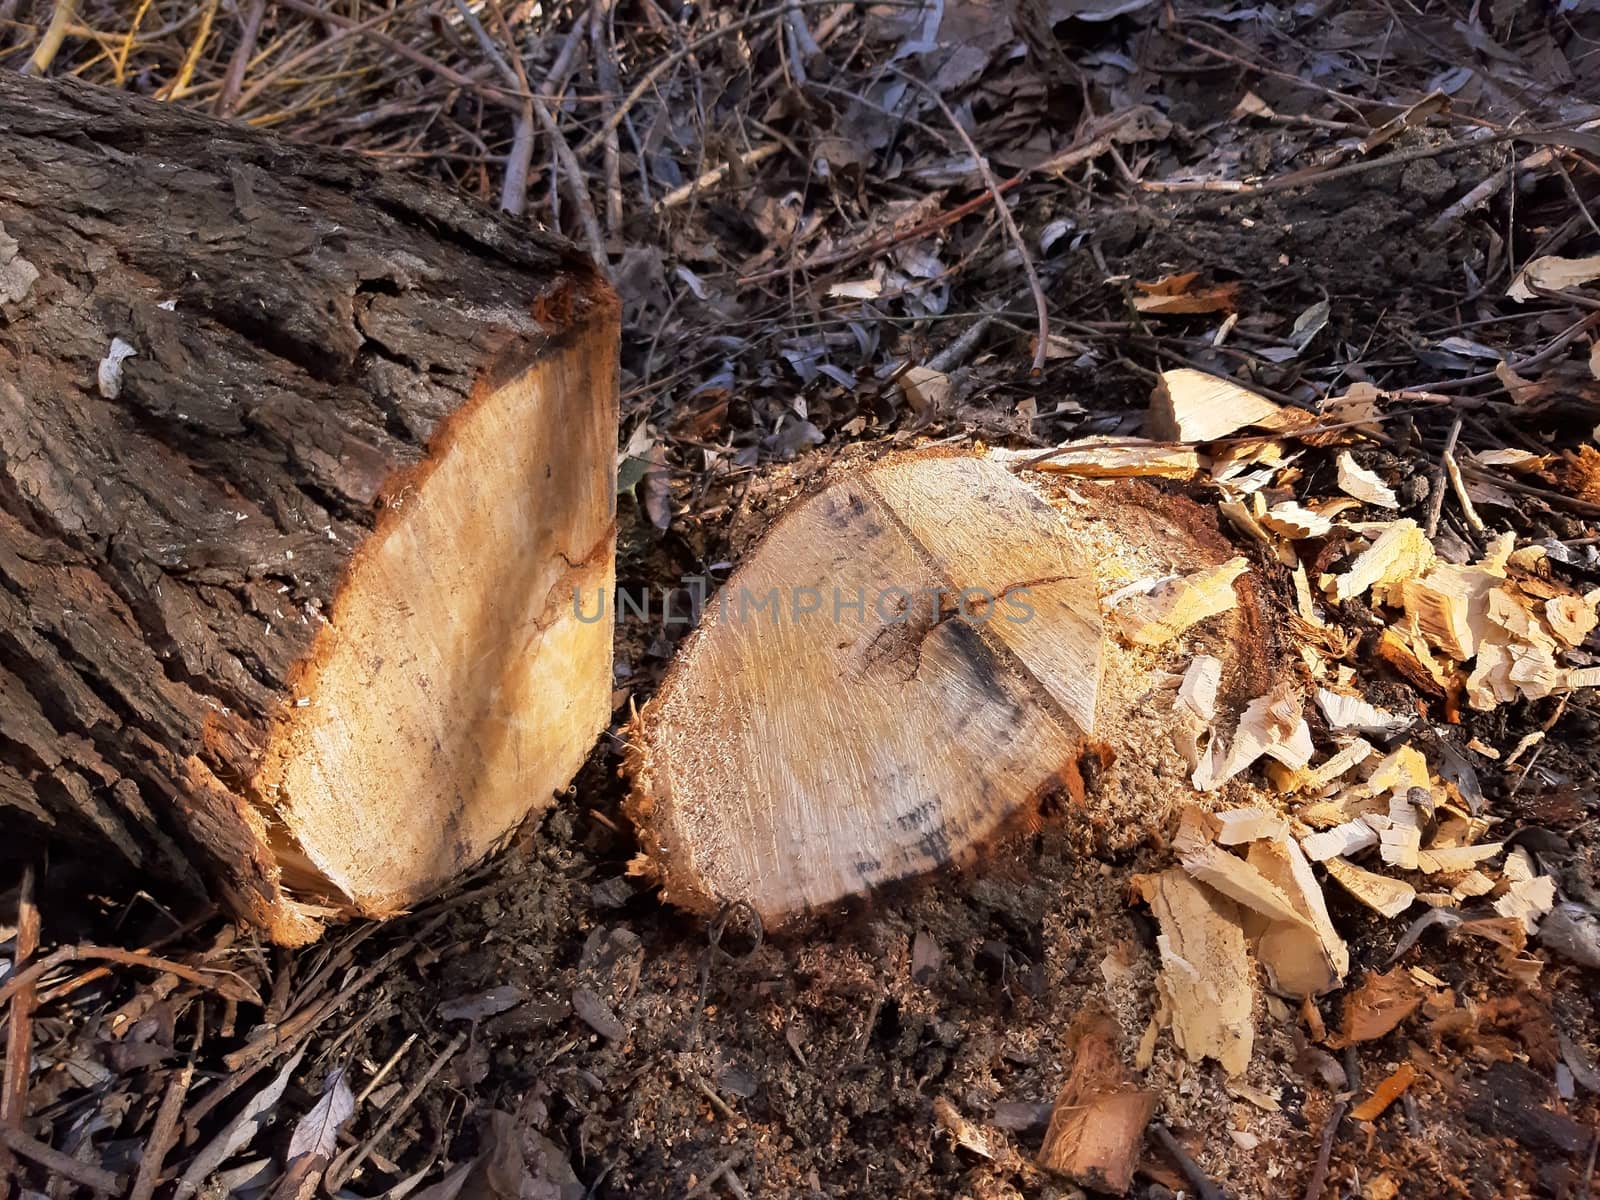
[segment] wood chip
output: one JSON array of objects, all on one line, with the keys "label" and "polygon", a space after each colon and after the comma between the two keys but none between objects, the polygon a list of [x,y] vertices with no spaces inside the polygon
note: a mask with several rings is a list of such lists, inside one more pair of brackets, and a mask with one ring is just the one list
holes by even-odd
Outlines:
[{"label": "wood chip", "polygon": [[1126,588],[1111,613],[1110,621],[1114,630],[1127,641],[1135,645],[1158,646],[1169,642],[1200,621],[1235,608],[1239,602],[1234,582],[1249,569],[1247,559],[1238,556],[1218,566],[1160,582],[1142,594],[1126,595]]},{"label": "wood chip", "polygon": [[1332,530],[1333,524],[1329,518],[1292,501],[1275,505],[1259,517],[1259,523],[1265,528],[1290,540],[1300,540],[1325,536]]},{"label": "wood chip", "polygon": [[1600,621],[1593,607],[1577,595],[1556,596],[1546,601],[1543,612],[1546,622],[1554,634],[1566,646],[1573,647],[1580,646]]},{"label": "wood chip", "polygon": [[1270,755],[1293,770],[1305,766],[1313,750],[1308,726],[1301,716],[1302,704],[1293,682],[1287,680],[1271,693],[1251,701],[1245,710],[1230,742],[1225,747],[1220,739],[1213,739],[1206,757],[1192,775],[1193,786],[1202,791],[1214,790],[1246,769],[1264,755]]},{"label": "wood chip", "polygon": [[1262,808],[1245,808],[1212,813],[1212,819],[1219,828],[1215,839],[1220,846],[1232,846],[1264,839],[1274,839],[1287,835],[1287,824],[1279,814]]},{"label": "wood chip", "polygon": [[1495,911],[1503,917],[1521,919],[1527,932],[1531,934],[1537,932],[1540,920],[1554,908],[1556,897],[1556,882],[1553,876],[1541,875],[1533,878],[1513,880],[1506,893],[1494,901]]},{"label": "wood chip", "polygon": [[1337,1035],[1329,1039],[1329,1046],[1336,1049],[1386,1036],[1417,1010],[1423,999],[1423,994],[1408,972],[1397,967],[1384,974],[1369,972],[1360,986],[1346,997],[1340,1029]]},{"label": "wood chip", "polygon": [[1192,876],[1243,907],[1272,921],[1293,924],[1309,928],[1309,921],[1296,908],[1288,896],[1251,864],[1212,842],[1200,814],[1191,809],[1185,815],[1174,843],[1180,863]]},{"label": "wood chip", "polygon": [[1183,442],[1205,442],[1220,439],[1247,427],[1284,431],[1311,423],[1310,414],[1283,407],[1231,381],[1191,368],[1181,368],[1163,372],[1152,394],[1145,430],[1154,438]]},{"label": "wood chip", "polygon": [[1424,636],[1434,645],[1458,661],[1471,660],[1488,631],[1488,596],[1503,580],[1503,576],[1480,567],[1438,564],[1424,576],[1403,581],[1399,590],[1404,610]]},{"label": "wood chip", "polygon": [[1330,595],[1337,603],[1364,595],[1375,588],[1382,591],[1426,572],[1435,562],[1435,552],[1423,531],[1413,520],[1403,519],[1390,524],[1374,542],[1354,560],[1348,570],[1333,580]]},{"label": "wood chip", "polygon": [[1380,840],[1377,831],[1368,823],[1359,819],[1354,819],[1324,831],[1301,838],[1301,845],[1306,855],[1314,862],[1324,862],[1337,857],[1346,858],[1378,845]]},{"label": "wood chip", "polygon": [[1318,791],[1363,763],[1375,752],[1372,745],[1364,739],[1356,738],[1349,744],[1343,747],[1326,761],[1312,769],[1303,779],[1302,786],[1313,791]]},{"label": "wood chip", "polygon": [[1322,687],[1316,694],[1316,703],[1330,728],[1335,731],[1355,729],[1380,733],[1395,733],[1413,724],[1413,718],[1377,708],[1361,698],[1336,692]]},{"label": "wood chip", "polygon": [[1206,465],[1202,457],[1195,449],[1142,439],[1100,437],[1080,439],[1064,444],[1053,451],[991,449],[988,457],[1011,466],[1024,463],[1035,470],[1087,478],[1157,477],[1185,480],[1195,477]]},{"label": "wood chip", "polygon": [[1578,287],[1600,277],[1600,256],[1569,258],[1548,255],[1534,258],[1524,265],[1507,289],[1506,296],[1523,303],[1538,298],[1537,290],[1562,291]]},{"label": "wood chip", "polygon": [[1479,845],[1459,846],[1437,846],[1421,851],[1418,855],[1418,869],[1425,874],[1455,874],[1468,871],[1499,854],[1503,848],[1503,843],[1487,843]]},{"label": "wood chip", "polygon": [[1398,748],[1382,759],[1373,770],[1366,782],[1372,793],[1379,796],[1391,793],[1405,795],[1413,788],[1429,789],[1431,783],[1430,772],[1425,758],[1414,746],[1406,745]]},{"label": "wood chip", "polygon": [[1333,926],[1321,887],[1300,847],[1286,835],[1275,839],[1254,841],[1250,846],[1247,863],[1289,900],[1299,920],[1294,922],[1273,922],[1258,936],[1256,954],[1266,971],[1273,990],[1284,996],[1299,998],[1321,995],[1342,985],[1350,964],[1348,947]]},{"label": "wood chip", "polygon": [[1411,1086],[1417,1076],[1416,1070],[1410,1062],[1404,1062],[1380,1083],[1369,1098],[1351,1110],[1350,1116],[1357,1120],[1370,1122],[1380,1115]]},{"label": "wood chip", "polygon": [[1170,1015],[1174,1041],[1192,1062],[1214,1058],[1230,1076],[1244,1072],[1250,1060],[1254,1041],[1252,968],[1236,904],[1204,888],[1179,866],[1155,875],[1137,877],[1136,884],[1159,924],[1158,948],[1162,964],[1158,985]]},{"label": "wood chip", "polygon": [[1399,502],[1395,493],[1377,474],[1359,466],[1349,451],[1342,451],[1337,458],[1337,484],[1341,491],[1366,504],[1390,509],[1398,508]]},{"label": "wood chip", "polygon": [[1416,898],[1416,891],[1410,884],[1371,872],[1357,866],[1342,857],[1334,857],[1325,862],[1329,875],[1357,900],[1384,916],[1395,917],[1409,908]]},{"label": "wood chip", "polygon": [[1455,685],[1456,676],[1450,668],[1439,662],[1421,637],[1392,626],[1381,631],[1376,649],[1377,656],[1421,691],[1439,697],[1447,697]]}]

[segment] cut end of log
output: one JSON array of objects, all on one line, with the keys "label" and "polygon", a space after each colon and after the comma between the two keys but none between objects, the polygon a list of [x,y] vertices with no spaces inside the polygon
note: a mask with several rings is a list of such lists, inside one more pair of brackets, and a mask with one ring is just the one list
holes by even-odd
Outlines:
[{"label": "cut end of log", "polygon": [[307,942],[331,916],[384,916],[408,909],[489,852],[570,781],[610,716],[612,626],[599,603],[613,583],[619,302],[598,271],[569,244],[440,189],[177,107],[79,85],[0,74],[0,240],[27,286],[6,293],[0,356],[0,620],[8,645],[0,671],[0,741],[22,745],[0,761],[0,801],[21,845],[61,843],[144,885],[213,898],[281,943]]},{"label": "cut end of log", "polygon": [[668,900],[704,912],[730,900],[748,900],[769,924],[943,865],[1029,816],[1053,791],[1082,798],[1080,758],[1088,751],[1100,681],[1101,619],[1093,581],[1054,510],[1002,466],[971,456],[905,457],[855,471],[794,506],[778,521],[719,595],[630,735],[631,808],[647,852],[643,869],[660,877]]},{"label": "cut end of log", "polygon": [[[744,900],[771,926],[937,868],[977,860],[1011,834],[1035,829],[1046,815],[1093,805],[1105,826],[1131,828],[1159,799],[1140,787],[1124,794],[1115,761],[1129,743],[1129,722],[1146,721],[1136,759],[1178,754],[1148,698],[1160,664],[1203,642],[1226,654],[1231,704],[1242,659],[1262,652],[1254,590],[1243,580],[1163,646],[1123,645],[1106,631],[1104,609],[1131,578],[1218,569],[1228,560],[1225,543],[1185,524],[1193,519],[1143,484],[1064,482],[1060,476],[1017,475],[995,458],[947,453],[896,456],[845,470],[782,514],[712,602],[654,698],[628,729],[625,768],[633,784],[628,806],[644,851],[633,869],[661,884],[667,901],[702,913]],[[1180,770],[1167,771],[1173,787],[1184,786]]]},{"label": "cut end of log", "polygon": [[484,855],[531,813],[542,810],[575,773],[609,719],[612,642],[599,600],[614,589],[614,500],[609,471],[595,469],[614,455],[615,326],[603,319],[568,336],[507,381],[483,388],[437,437],[435,455],[385,488],[385,517],[357,554],[330,616],[301,671],[250,791],[267,811],[266,834],[281,871],[283,901],[271,924],[286,939],[309,907],[379,917],[402,911]]}]

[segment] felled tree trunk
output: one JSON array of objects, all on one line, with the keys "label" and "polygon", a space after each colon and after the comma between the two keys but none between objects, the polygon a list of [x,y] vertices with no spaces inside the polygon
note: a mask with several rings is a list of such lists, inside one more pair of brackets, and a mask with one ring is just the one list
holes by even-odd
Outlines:
[{"label": "felled tree trunk", "polygon": [[308,939],[327,915],[396,913],[480,857],[569,781],[609,717],[610,625],[579,620],[573,593],[612,585],[618,304],[592,266],[569,246],[425,185],[175,109],[69,84],[49,85],[0,74],[0,794],[8,829],[58,840],[155,879],[203,881],[236,913],[288,943]]}]

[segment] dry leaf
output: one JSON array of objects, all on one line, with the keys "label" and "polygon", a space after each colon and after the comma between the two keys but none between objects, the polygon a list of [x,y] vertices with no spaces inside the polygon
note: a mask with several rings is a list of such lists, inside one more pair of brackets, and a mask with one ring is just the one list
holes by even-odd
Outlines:
[{"label": "dry leaf", "polygon": [[326,1077],[322,1094],[317,1102],[296,1125],[289,1144],[286,1161],[291,1164],[304,1155],[313,1155],[330,1160],[337,1150],[337,1133],[354,1114],[355,1102],[353,1094],[345,1079],[346,1071],[341,1067]]},{"label": "dry leaf", "polygon": [[1580,286],[1600,277],[1600,255],[1574,259],[1555,256],[1541,256],[1530,261],[1521,269],[1507,290],[1507,297],[1523,302],[1537,299],[1536,289],[1551,291],[1561,291]]},{"label": "dry leaf", "polygon": [[192,1196],[223,1162],[253,1143],[254,1139],[271,1120],[294,1071],[304,1056],[304,1049],[296,1052],[273,1079],[251,1096],[232,1121],[196,1154],[176,1186],[174,1194],[179,1200]]},{"label": "dry leaf", "polygon": [[919,415],[941,412],[949,400],[952,389],[951,382],[947,374],[925,366],[913,366],[899,376],[899,385],[913,411]]},{"label": "dry leaf", "polygon": [[1196,289],[1192,287],[1199,272],[1189,272],[1165,277],[1155,282],[1135,282],[1134,287],[1143,294],[1133,297],[1132,304],[1137,311],[1154,314],[1190,314],[1234,311],[1240,284],[1232,282]]}]

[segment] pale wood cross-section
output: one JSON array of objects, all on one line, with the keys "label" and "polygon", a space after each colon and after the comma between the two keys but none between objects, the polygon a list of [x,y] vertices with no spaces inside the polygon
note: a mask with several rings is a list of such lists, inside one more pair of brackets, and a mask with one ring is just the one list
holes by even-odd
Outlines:
[{"label": "pale wood cross-section", "polygon": [[0,806],[10,838],[0,853],[35,854],[41,842],[68,844],[142,887],[203,889],[281,942],[308,941],[330,915],[390,915],[415,904],[493,848],[570,781],[610,716],[612,623],[582,619],[572,597],[613,587],[619,305],[602,276],[571,246],[442,191],[168,105],[0,72],[0,580]]},{"label": "pale wood cross-section", "polygon": [[850,472],[785,512],[716,598],[655,698],[630,729],[631,810],[641,827],[645,870],[661,877],[668,900],[702,911],[743,899],[771,923],[961,858],[1008,827],[1025,825],[1049,793],[1083,796],[1080,757],[1089,753],[1101,673],[1102,624],[1093,576],[1057,511],[1001,464],[975,456],[898,457]]}]

